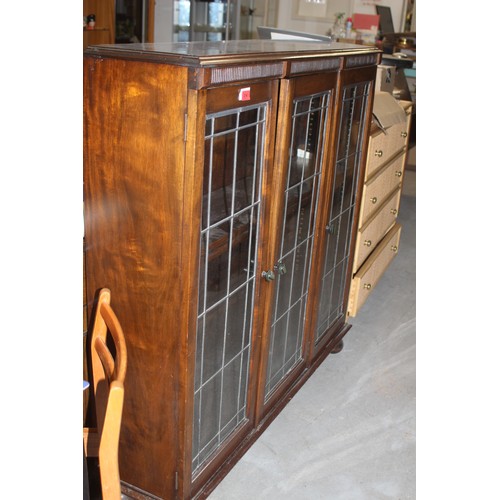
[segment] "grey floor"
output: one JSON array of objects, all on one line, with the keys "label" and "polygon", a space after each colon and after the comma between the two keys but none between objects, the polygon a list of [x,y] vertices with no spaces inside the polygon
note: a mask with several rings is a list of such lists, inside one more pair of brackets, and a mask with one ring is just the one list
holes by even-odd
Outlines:
[{"label": "grey floor", "polygon": [[407,500],[416,498],[416,379],[415,375],[416,339],[415,269],[416,191],[416,171],[410,167],[405,174],[399,219],[403,227],[399,252],[357,316],[348,321],[353,325],[344,340],[344,349],[338,354],[329,356],[271,425],[210,495],[209,500],[283,499],[292,500],[369,500],[388,499]]}]

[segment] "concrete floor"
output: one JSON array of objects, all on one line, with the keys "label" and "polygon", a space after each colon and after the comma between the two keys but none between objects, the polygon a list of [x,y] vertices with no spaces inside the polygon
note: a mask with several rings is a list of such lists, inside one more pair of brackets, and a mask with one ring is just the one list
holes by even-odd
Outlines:
[{"label": "concrete floor", "polygon": [[399,252],[357,316],[348,321],[353,325],[344,340],[344,349],[338,354],[329,356],[271,425],[210,495],[209,500],[277,500],[281,499],[292,500],[370,500],[387,499],[408,500],[416,498],[416,392],[415,359],[416,355],[415,250],[416,171],[410,167],[406,170],[398,220],[403,226]]}]

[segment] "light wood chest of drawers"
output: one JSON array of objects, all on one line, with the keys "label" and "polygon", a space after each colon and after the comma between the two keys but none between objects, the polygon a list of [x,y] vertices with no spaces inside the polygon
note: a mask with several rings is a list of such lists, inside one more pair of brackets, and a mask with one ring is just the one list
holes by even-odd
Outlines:
[{"label": "light wood chest of drawers", "polygon": [[408,101],[400,101],[399,104],[406,113],[406,122],[394,125],[383,131],[373,123],[370,135],[358,226],[356,236],[356,243],[353,266],[353,272],[348,305],[348,315],[354,318],[372,291],[398,251],[401,225],[397,223],[402,185],[407,152],[412,103]]}]

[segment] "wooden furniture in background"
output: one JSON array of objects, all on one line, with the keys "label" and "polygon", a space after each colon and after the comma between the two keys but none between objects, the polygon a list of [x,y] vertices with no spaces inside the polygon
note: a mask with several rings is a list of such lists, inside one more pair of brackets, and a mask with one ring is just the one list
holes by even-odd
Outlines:
[{"label": "wooden furniture in background", "polygon": [[[115,0],[83,0],[83,16],[87,16],[90,14],[96,14],[96,27],[92,30],[83,28],[83,49],[86,49],[89,45],[104,44],[111,44],[115,43],[116,37],[116,23]],[[155,0],[142,0],[145,4],[145,27],[144,42],[148,43],[152,43],[154,39]]]},{"label": "wooden furniture in background", "polygon": [[88,45],[101,44],[107,44],[114,43],[115,39],[115,4],[114,0],[83,0],[83,14],[82,18],[92,14],[96,15],[96,25],[93,30],[83,29],[83,48],[85,49]]},{"label": "wooden furniture in background", "polygon": [[353,273],[348,310],[349,316],[354,317],[358,312],[398,251],[401,226],[396,222],[399,209],[403,178],[408,146],[412,106],[412,102],[399,100],[399,104],[406,113],[406,122],[390,126],[385,133],[373,122],[371,129],[361,202],[361,209],[356,238],[356,247],[354,256]]},{"label": "wooden furniture in background", "polygon": [[121,488],[130,498],[204,499],[276,416],[331,351],[337,347],[350,327],[346,322],[347,305],[359,205],[379,51],[371,47],[330,43],[259,41],[230,41],[226,42],[91,47],[84,53],[84,191],[87,289],[89,303],[96,289],[105,286],[115,290],[112,302],[126,331],[129,360],[120,449]]},{"label": "wooden furniture in background", "polygon": [[[121,492],[118,459],[119,442],[124,396],[124,384],[127,368],[127,350],[124,335],[119,321],[110,305],[110,290],[102,289],[99,294],[90,341],[91,363],[92,372],[91,376],[96,410],[96,426],[92,428],[84,427],[84,449],[86,457],[98,457],[102,495],[103,500],[120,500]],[[108,331],[113,341],[111,350],[108,346]]]}]

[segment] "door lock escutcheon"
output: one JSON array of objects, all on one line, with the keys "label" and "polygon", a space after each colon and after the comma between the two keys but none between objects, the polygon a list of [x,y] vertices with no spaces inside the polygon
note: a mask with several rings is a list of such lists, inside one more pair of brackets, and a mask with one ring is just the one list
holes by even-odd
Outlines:
[{"label": "door lock escutcheon", "polygon": [[267,270],[269,271],[263,271],[262,273],[262,277],[268,282],[272,281],[275,279],[275,275],[273,271],[271,270]]},{"label": "door lock escutcheon", "polygon": [[274,269],[279,275],[283,275],[286,274],[287,271],[286,266],[283,262],[279,261],[274,267]]}]

